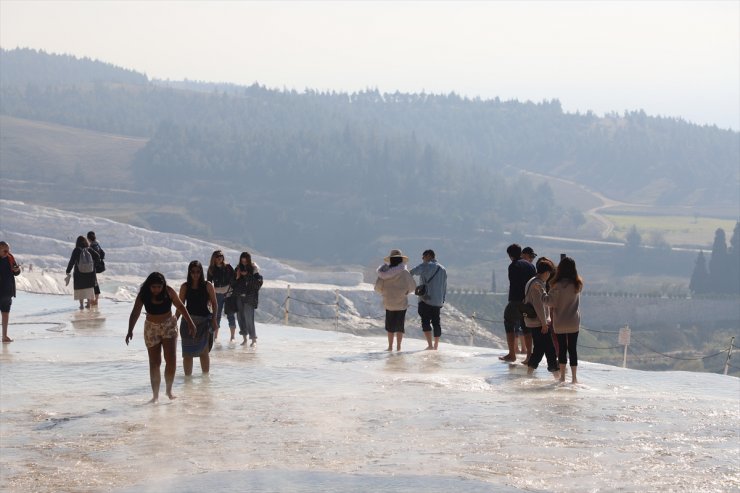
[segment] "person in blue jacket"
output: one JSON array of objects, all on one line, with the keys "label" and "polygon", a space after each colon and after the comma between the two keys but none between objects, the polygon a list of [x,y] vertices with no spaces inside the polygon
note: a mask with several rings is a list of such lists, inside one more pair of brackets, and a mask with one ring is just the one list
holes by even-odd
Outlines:
[{"label": "person in blue jacket", "polygon": [[420,277],[420,284],[426,285],[426,294],[418,295],[418,313],[421,319],[422,330],[427,341],[427,350],[437,350],[441,334],[440,313],[446,299],[447,279],[446,268],[437,262],[434,250],[429,249],[422,252],[422,263],[410,270],[411,275]]}]

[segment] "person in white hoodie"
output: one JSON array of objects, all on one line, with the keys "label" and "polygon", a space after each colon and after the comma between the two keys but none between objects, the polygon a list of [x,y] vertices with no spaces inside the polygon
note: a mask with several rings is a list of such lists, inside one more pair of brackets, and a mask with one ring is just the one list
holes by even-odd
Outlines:
[{"label": "person in white hoodie", "polygon": [[416,284],[406,265],[408,258],[399,249],[393,249],[384,260],[386,262],[377,269],[377,278],[374,290],[382,295],[384,307],[386,311],[385,323],[388,339],[388,352],[393,350],[394,333],[396,341],[396,350],[400,351],[405,328],[405,317],[408,306],[408,300],[407,296],[415,290]]}]

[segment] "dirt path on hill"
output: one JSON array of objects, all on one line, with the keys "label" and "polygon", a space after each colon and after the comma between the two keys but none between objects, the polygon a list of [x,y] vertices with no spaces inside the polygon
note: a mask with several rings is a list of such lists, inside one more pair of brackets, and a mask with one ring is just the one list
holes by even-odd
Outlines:
[{"label": "dirt path on hill", "polygon": [[590,195],[600,202],[601,204],[584,211],[584,214],[602,226],[602,230],[600,235],[602,239],[609,238],[616,225],[600,212],[609,208],[620,206],[621,207],[648,207],[647,205],[641,204],[624,202],[609,198],[599,192],[594,191],[584,185],[571,180],[529,171],[521,171],[526,174],[551,181],[556,181],[578,189]]}]

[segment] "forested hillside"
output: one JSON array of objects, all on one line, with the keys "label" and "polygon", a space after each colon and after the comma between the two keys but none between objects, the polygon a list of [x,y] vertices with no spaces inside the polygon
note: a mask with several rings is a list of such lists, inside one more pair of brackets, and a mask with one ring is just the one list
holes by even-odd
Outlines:
[{"label": "forested hillside", "polygon": [[615,198],[646,203],[737,206],[739,133],[646,115],[640,111],[604,117],[564,113],[557,100],[539,103],[461,98],[454,94],[383,94],[373,90],[353,94],[271,90],[255,84],[248,87],[186,83],[173,85],[103,63],[27,50],[0,51],[0,114],[150,139],[136,155],[131,174],[138,188],[152,191],[173,190],[209,233],[249,243],[282,255],[294,256],[297,242],[304,258],[341,255],[350,248],[362,248],[381,237],[464,237],[479,229],[496,233],[509,226],[534,233],[573,234],[584,221],[579,212],[560,209],[547,185],[536,188],[516,173],[519,168],[573,179]]}]

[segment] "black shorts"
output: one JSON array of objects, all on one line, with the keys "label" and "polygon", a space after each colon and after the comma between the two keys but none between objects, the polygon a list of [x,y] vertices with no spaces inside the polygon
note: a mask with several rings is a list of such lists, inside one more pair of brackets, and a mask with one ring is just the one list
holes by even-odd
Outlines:
[{"label": "black shorts", "polygon": [[524,327],[524,323],[523,318],[517,307],[519,302],[509,301],[504,310],[504,327],[506,333],[513,333],[526,334]]},{"label": "black shorts", "polygon": [[385,328],[387,332],[394,333],[396,332],[405,333],[405,320],[406,310],[392,311],[386,310],[385,324]]},{"label": "black shorts", "polygon": [[10,312],[10,308],[12,304],[12,297],[10,296],[4,296],[0,297],[0,312],[5,313],[6,313]]}]

